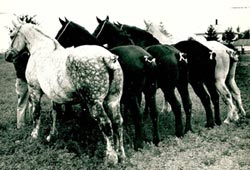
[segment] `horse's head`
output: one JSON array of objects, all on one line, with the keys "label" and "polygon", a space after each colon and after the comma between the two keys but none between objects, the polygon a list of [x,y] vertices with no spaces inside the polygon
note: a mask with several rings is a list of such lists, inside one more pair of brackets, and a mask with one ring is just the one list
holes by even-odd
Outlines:
[{"label": "horse's head", "polygon": [[162,35],[161,28],[160,30],[160,25],[154,23],[150,21],[146,21],[144,20],[145,25],[146,27],[146,31],[154,35]]},{"label": "horse's head", "polygon": [[97,17],[96,18],[98,22],[99,25],[96,28],[93,33],[94,36],[99,40],[101,44],[106,44],[107,42],[107,37],[111,35],[110,27],[112,29],[113,29],[111,23],[109,21],[109,16],[107,16],[105,20],[102,20]]},{"label": "horse's head", "polygon": [[109,21],[109,17],[107,16],[105,20],[102,20],[97,17],[96,17],[99,24],[96,28],[93,34],[99,41],[102,45],[107,44],[111,48],[120,45],[125,45],[134,44],[129,35],[128,35],[121,30],[114,24]]},{"label": "horse's head", "polygon": [[69,28],[70,22],[71,21],[68,21],[65,17],[65,21],[64,21],[60,18],[59,17],[60,24],[61,22],[61,27],[58,32],[55,38],[58,42],[61,42],[59,43],[63,46],[65,46],[69,44],[65,44],[69,42],[69,38],[71,38],[67,35],[70,35],[71,32]]},{"label": "horse's head", "polygon": [[27,42],[25,36],[21,33],[22,25],[21,26],[15,27],[15,29],[11,31],[10,37],[12,41],[10,46],[8,50],[6,51],[4,55],[5,55],[5,60],[9,62],[14,62],[17,58],[23,54],[23,52],[27,52]]},{"label": "horse's head", "polygon": [[55,38],[62,46],[66,48],[67,47],[85,45],[98,45],[100,44],[95,37],[91,34],[83,27],[77,24],[72,21],[69,21],[66,17],[64,22],[61,18],[59,18],[60,24],[61,22],[61,27],[57,34]]},{"label": "horse's head", "polygon": [[144,20],[145,25],[146,27],[146,31],[151,34],[162,44],[171,44],[173,43],[173,39],[172,34],[169,33],[165,28],[165,27],[161,21],[159,24],[152,23],[154,22],[149,22]]}]

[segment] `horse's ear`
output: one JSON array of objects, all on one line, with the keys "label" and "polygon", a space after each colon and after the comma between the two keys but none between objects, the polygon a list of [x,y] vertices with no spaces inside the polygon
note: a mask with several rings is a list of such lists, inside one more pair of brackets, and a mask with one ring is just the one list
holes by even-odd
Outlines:
[{"label": "horse's ear", "polygon": [[108,14],[105,20],[108,21],[109,21],[109,17]]},{"label": "horse's ear", "polygon": [[16,18],[13,18],[12,21],[13,26],[16,28],[20,27],[21,25],[20,21]]},{"label": "horse's ear", "polygon": [[65,20],[64,22],[59,16],[59,20],[62,26],[63,25],[65,24]]},{"label": "horse's ear", "polygon": [[102,23],[102,20],[97,17],[96,18],[99,24]]},{"label": "horse's ear", "polygon": [[120,26],[116,23],[118,22],[113,22],[114,25],[118,27]]},{"label": "horse's ear", "polygon": [[147,27],[151,26],[150,25],[145,19],[144,22],[146,26]]},{"label": "horse's ear", "polygon": [[117,26],[119,26],[119,28],[122,24],[118,22],[117,21]]},{"label": "horse's ear", "polygon": [[64,17],[66,22],[68,23],[70,21],[65,17]]}]

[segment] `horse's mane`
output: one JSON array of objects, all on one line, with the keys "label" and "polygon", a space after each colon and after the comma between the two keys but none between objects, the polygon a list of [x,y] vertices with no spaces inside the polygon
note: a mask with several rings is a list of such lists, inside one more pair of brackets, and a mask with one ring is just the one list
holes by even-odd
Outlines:
[{"label": "horse's mane", "polygon": [[55,45],[55,49],[54,50],[58,49],[59,44],[60,43],[56,42],[56,40],[47,35],[40,30],[39,28],[35,27],[34,28],[35,30],[47,38],[53,41],[54,45]]},{"label": "horse's mane", "polygon": [[130,38],[130,35],[126,34],[125,32],[121,30],[115,25],[110,22],[105,23],[111,26],[110,27],[116,32],[113,33],[116,33],[121,36],[124,37]]},{"label": "horse's mane", "polygon": [[159,41],[150,33],[142,29],[135,26],[123,25],[123,27],[126,27],[129,31],[130,34],[132,34],[132,36],[135,35],[142,37],[145,37],[143,38],[147,37],[159,43]]},{"label": "horse's mane", "polygon": [[83,31],[91,35],[93,34],[89,33],[89,31],[87,30],[82,26],[72,21],[71,20],[69,24],[72,26],[73,24],[73,26],[79,28],[77,29],[81,29],[81,31]]}]

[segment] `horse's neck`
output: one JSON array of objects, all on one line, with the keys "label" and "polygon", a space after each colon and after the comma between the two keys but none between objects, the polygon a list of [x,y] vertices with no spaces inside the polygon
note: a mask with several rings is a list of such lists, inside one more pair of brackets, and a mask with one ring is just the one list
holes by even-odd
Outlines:
[{"label": "horse's neck", "polygon": [[61,46],[59,44],[48,37],[45,36],[39,32],[35,31],[37,30],[32,30],[28,33],[26,34],[26,38],[28,42],[28,47],[32,57],[33,55],[41,52],[45,55],[40,55],[43,56],[47,56],[46,53],[48,53],[48,54],[52,52],[57,48]]},{"label": "horse's neck", "polygon": [[101,45],[100,42],[96,39],[97,38],[93,36],[93,35],[86,31],[84,36],[81,36],[85,38],[84,42],[83,40],[82,43],[83,41],[82,45]]},{"label": "horse's neck", "polygon": [[108,43],[111,48],[118,46],[127,45],[134,45],[132,41],[128,38],[124,36],[120,35],[116,35],[118,36],[110,36],[110,39]]}]

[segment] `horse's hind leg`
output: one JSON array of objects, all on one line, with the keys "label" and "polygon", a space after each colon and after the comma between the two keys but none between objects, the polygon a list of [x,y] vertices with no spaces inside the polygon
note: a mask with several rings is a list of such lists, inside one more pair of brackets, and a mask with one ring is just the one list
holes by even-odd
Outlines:
[{"label": "horse's hind leg", "polygon": [[102,101],[96,101],[90,106],[89,107],[91,116],[92,116],[95,121],[97,121],[99,127],[101,131],[105,141],[106,149],[106,161],[110,163],[115,164],[119,161],[118,160],[117,154],[114,149],[114,143],[112,125],[110,119],[109,120],[108,116],[104,110]]},{"label": "horse's hind leg", "polygon": [[[181,83],[180,83],[177,88],[178,88],[178,91],[181,97],[185,113],[186,113],[186,120],[185,133],[187,133],[189,131],[193,131],[192,129],[191,120],[192,104],[189,93],[188,88],[188,83],[189,82],[185,81]],[[183,79],[179,79],[182,81],[183,81]]]},{"label": "horse's hind leg", "polygon": [[167,89],[162,89],[165,97],[165,100],[169,102],[172,108],[175,115],[175,128],[176,132],[175,133],[177,137],[182,137],[183,135],[183,128],[181,112],[181,105],[177,98],[177,96],[176,96],[173,88],[170,90],[169,86]]},{"label": "horse's hind leg", "polygon": [[202,82],[194,81],[192,81],[190,82],[194,91],[200,99],[205,109],[206,113],[207,120],[206,127],[214,127],[214,123],[212,111],[211,107],[211,103],[209,95],[206,91],[204,87]]},{"label": "horse's hind leg", "polygon": [[148,89],[144,90],[145,98],[145,100],[148,105],[148,111],[150,114],[153,126],[153,143],[157,146],[160,141],[160,138],[158,124],[158,112],[156,102],[156,86],[152,85],[150,89],[150,86]]},{"label": "horse's hind leg", "polygon": [[216,89],[216,87],[214,81],[210,81],[205,83],[208,90],[210,94],[212,102],[213,102],[214,108],[215,122],[217,125],[221,125],[220,111],[219,104],[219,95]]},{"label": "horse's hind leg", "polygon": [[244,110],[242,102],[240,89],[238,87],[235,81],[235,71],[237,66],[237,62],[232,62],[234,63],[230,63],[230,68],[228,76],[226,80],[226,83],[232,95],[233,99],[235,102],[237,107],[242,115],[245,116],[246,114],[245,110]]},{"label": "horse's hind leg", "polygon": [[114,95],[109,95],[107,99],[106,99],[104,103],[104,107],[108,115],[112,122],[112,125],[114,133],[114,141],[116,152],[120,153],[119,154],[119,161],[123,162],[125,159],[126,158],[123,143],[123,119],[121,115],[120,101],[120,97],[118,97]]},{"label": "horse's hind leg", "polygon": [[235,105],[233,103],[231,94],[225,84],[223,80],[219,80],[219,81],[217,80],[215,84],[217,89],[217,90],[222,98],[222,99],[226,105],[227,107],[227,117],[224,121],[224,123],[230,123],[231,119],[238,120],[238,113],[235,118],[233,118],[234,114],[234,113],[236,110]]},{"label": "horse's hind leg", "polygon": [[53,102],[51,100],[52,106],[51,114],[52,118],[52,127],[50,131],[50,133],[47,137],[46,139],[49,143],[50,142],[52,137],[55,136],[56,132],[56,124],[57,114],[60,109],[61,109],[61,105]]},{"label": "horse's hind leg", "polygon": [[36,139],[38,137],[40,126],[40,121],[41,123],[40,116],[40,111],[41,109],[40,104],[42,93],[43,92],[39,89],[40,90],[34,90],[36,89],[29,88],[30,94],[30,98],[32,103],[32,107],[33,123],[34,127],[32,132],[31,134],[32,138]]},{"label": "horse's hind leg", "polygon": [[128,99],[130,100],[129,105],[129,109],[131,112],[132,113],[135,126],[135,134],[134,149],[137,150],[140,148],[143,148],[142,131],[142,127],[143,117],[142,113],[140,109],[140,105],[139,101],[140,99],[139,95],[143,95],[141,93],[139,94],[138,94],[130,95],[132,96]]}]

